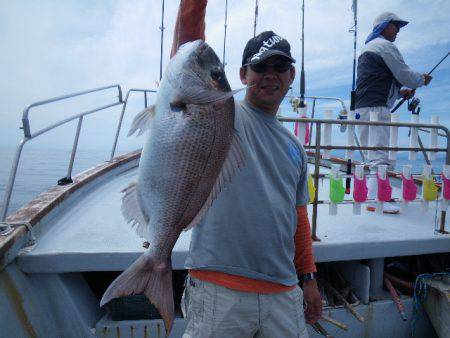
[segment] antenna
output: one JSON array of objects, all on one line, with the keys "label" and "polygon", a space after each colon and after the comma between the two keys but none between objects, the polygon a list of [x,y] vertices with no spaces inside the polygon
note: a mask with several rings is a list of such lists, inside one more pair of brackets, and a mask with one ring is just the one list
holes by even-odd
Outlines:
[{"label": "antenna", "polygon": [[255,7],[254,24],[254,38],[256,35],[256,31],[258,15],[258,0],[255,0]]},{"label": "antenna", "polygon": [[300,88],[300,103],[299,107],[303,108],[304,107],[305,107],[304,99],[305,95],[305,82],[304,61],[304,11],[305,13],[304,6],[304,0],[302,0],[302,35],[301,39],[302,43],[302,58],[301,67]]},{"label": "antenna", "polygon": [[164,29],[165,29],[164,24],[164,0],[162,0],[162,7],[161,22],[161,26],[159,27],[161,31],[161,41],[160,60],[160,81],[162,78],[162,67],[163,51],[163,47]]},{"label": "antenna", "polygon": [[228,0],[226,0],[225,3],[225,15],[224,32],[223,50],[223,58],[222,62],[223,64],[223,68],[225,68],[226,62],[225,62],[226,44],[227,25],[227,14],[228,4]]}]

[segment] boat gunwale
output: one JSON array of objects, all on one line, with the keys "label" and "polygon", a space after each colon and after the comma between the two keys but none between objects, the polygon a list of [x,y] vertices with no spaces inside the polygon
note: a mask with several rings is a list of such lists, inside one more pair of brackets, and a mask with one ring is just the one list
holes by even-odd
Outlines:
[{"label": "boat gunwale", "polygon": [[24,225],[14,226],[12,232],[5,236],[0,236],[0,271],[7,265],[10,259],[7,259],[8,251],[20,240],[28,233],[25,223],[30,224],[32,228],[56,207],[75,192],[89,183],[109,172],[114,169],[140,158],[141,154],[141,150],[136,150],[116,157],[111,161],[106,161],[82,172],[73,177],[73,183],[66,185],[56,185],[45,191],[17,210],[7,217],[5,223],[10,223],[19,224],[24,223]]},{"label": "boat gunwale", "polygon": [[[116,168],[117,168],[139,158],[141,154],[141,150],[137,150],[126,154],[115,157],[112,162],[107,161],[91,168],[75,176],[72,184],[60,186],[56,185],[45,191],[7,217],[6,223],[28,223],[33,227],[38,223],[55,208],[75,192],[87,184]],[[6,236],[0,236],[0,271],[15,257],[7,257],[8,253],[15,244],[20,245],[18,242],[24,238],[28,231],[25,225],[14,226],[13,231]],[[340,164],[344,166],[348,164],[345,159],[333,157],[327,161]],[[389,171],[388,176],[398,179],[399,172]],[[311,156],[314,152],[306,151],[307,155]],[[416,183],[421,184],[421,180],[415,179]],[[355,160],[352,165],[359,164]],[[326,163],[320,163],[321,166],[326,165]]]}]

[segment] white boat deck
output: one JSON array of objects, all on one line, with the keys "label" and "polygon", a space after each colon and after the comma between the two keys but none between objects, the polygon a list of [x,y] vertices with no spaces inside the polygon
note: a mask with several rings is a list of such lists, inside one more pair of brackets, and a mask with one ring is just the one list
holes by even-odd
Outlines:
[{"label": "white boat deck", "polygon": [[[101,180],[91,188],[78,197],[61,204],[52,216],[47,219],[45,224],[40,224],[41,230],[36,245],[21,252],[18,262],[24,272],[37,273],[55,273],[77,271],[112,271],[125,269],[145,250],[142,246],[143,240],[138,237],[122,217],[120,209],[121,201],[121,190],[136,178],[137,170],[134,168],[105,182]],[[318,205],[318,229],[317,234],[321,242],[314,242],[314,254],[317,262],[351,260],[445,252],[450,251],[450,235],[435,233],[434,228],[436,203],[431,205],[426,213],[422,211],[419,203],[412,203],[407,212],[397,215],[381,215],[367,212],[363,206],[362,215],[352,215],[352,204],[338,205],[338,216],[329,216],[327,204]],[[190,241],[190,231],[181,235],[174,249],[172,262],[174,269],[182,269]],[[323,184],[319,181],[320,194],[318,199],[328,199],[328,180],[324,180]],[[394,196],[399,196],[400,190],[394,187]],[[323,172],[329,171],[324,167]]]}]

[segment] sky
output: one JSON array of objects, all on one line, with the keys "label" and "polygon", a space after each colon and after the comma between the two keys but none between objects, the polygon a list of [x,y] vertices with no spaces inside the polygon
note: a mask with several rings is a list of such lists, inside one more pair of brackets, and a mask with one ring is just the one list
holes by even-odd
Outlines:
[{"label": "sky", "polygon": [[[19,128],[23,110],[28,104],[53,97],[112,84],[120,84],[124,93],[131,88],[143,88],[154,89],[159,78],[161,7],[161,0],[108,0],[103,1],[81,0],[22,0],[18,1],[0,0],[0,38],[2,49],[0,56],[0,147],[14,148],[22,136]],[[305,53],[306,95],[342,97],[348,105],[352,81],[353,35],[348,30],[354,25],[350,0],[305,0]],[[383,11],[391,11],[411,22],[398,35],[396,43],[410,67],[416,71],[427,72],[450,50],[450,1],[400,0],[365,0],[358,3],[358,50],[362,47],[365,39],[371,30],[374,18]],[[228,0],[228,21],[226,47],[226,73],[232,88],[241,87],[238,75],[243,48],[253,34],[254,0]],[[300,1],[282,0],[259,0],[258,32],[271,29],[291,42],[293,56],[301,65],[301,12]],[[450,57],[434,73],[434,78],[429,87],[417,89],[417,95],[422,101],[421,119],[429,122],[431,115],[439,115],[443,124],[450,126]],[[114,90],[106,93],[31,110],[30,116],[31,130],[36,131],[68,116],[116,101]],[[80,147],[102,148],[111,146],[121,108],[115,107],[85,118],[80,139]],[[206,40],[222,59],[223,50],[225,0],[209,0],[206,17]],[[72,122],[66,126],[33,140],[33,147],[70,147],[73,141],[76,123]],[[163,64],[167,64],[179,0],[165,0]],[[142,96],[132,95],[125,117],[124,130],[128,129],[131,119],[143,106]],[[125,137],[122,132],[119,142],[119,149],[126,149],[141,145],[142,141]],[[317,117],[326,109],[338,110],[337,105],[318,107]],[[406,121],[410,118],[405,108],[401,108],[401,119]],[[293,85],[294,95],[299,93],[298,75]]]}]

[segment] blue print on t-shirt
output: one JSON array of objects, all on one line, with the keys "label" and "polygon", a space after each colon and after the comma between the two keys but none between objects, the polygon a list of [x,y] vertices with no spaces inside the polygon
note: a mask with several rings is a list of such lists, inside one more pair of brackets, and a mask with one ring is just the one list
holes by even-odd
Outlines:
[{"label": "blue print on t-shirt", "polygon": [[299,166],[301,161],[300,152],[300,151],[296,145],[291,142],[289,142],[288,145],[288,152],[293,162],[296,166]]}]

